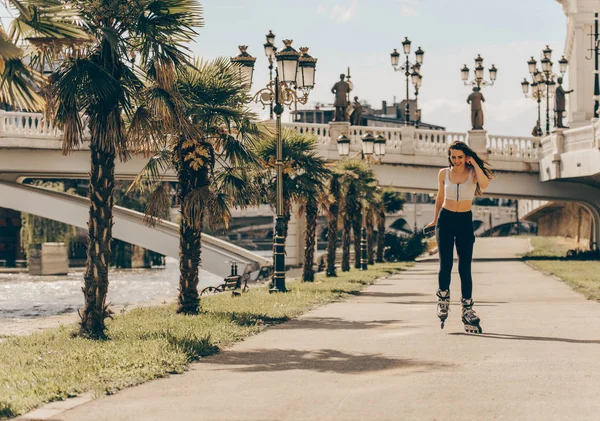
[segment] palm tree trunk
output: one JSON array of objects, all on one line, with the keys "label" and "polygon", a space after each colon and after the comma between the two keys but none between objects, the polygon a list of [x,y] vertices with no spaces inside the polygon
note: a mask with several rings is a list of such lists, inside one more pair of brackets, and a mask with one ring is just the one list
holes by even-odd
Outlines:
[{"label": "palm tree trunk", "polygon": [[373,265],[374,263],[374,233],[373,218],[374,214],[372,206],[369,205],[366,210],[366,218],[367,240],[367,248],[368,264]]},{"label": "palm tree trunk", "polygon": [[352,223],[351,219],[351,215],[346,212],[344,215],[344,220],[342,236],[342,257],[341,270],[344,272],[350,271],[350,255],[351,233]]},{"label": "palm tree trunk", "polygon": [[306,204],[306,222],[307,222],[305,238],[305,248],[303,270],[303,282],[314,282],[314,258],[316,242],[316,235],[318,211],[318,205],[315,199],[310,198]]},{"label": "palm tree trunk", "polygon": [[91,151],[91,166],[89,192],[90,203],[88,233],[88,242],[86,268],[84,276],[84,306],[80,313],[81,320],[80,331],[82,335],[97,339],[105,337],[106,326],[104,320],[112,314],[106,304],[106,297],[109,283],[108,274],[111,252],[112,228],[112,215],[114,180],[114,153],[101,152],[92,142]]},{"label": "palm tree trunk", "polygon": [[352,227],[354,239],[354,254],[355,258],[354,262],[354,266],[357,270],[361,268],[361,236],[362,214],[362,206],[359,204],[357,204],[353,213],[352,218]]},{"label": "palm tree trunk", "polygon": [[385,238],[385,208],[383,202],[379,206],[377,213],[377,247],[376,262],[381,263],[384,261],[383,256],[384,256]]},{"label": "palm tree trunk", "polygon": [[338,201],[333,202],[329,208],[328,229],[327,238],[328,242],[327,249],[327,266],[326,277],[333,277],[337,276],[336,271],[336,267],[337,235],[337,230],[339,210],[339,206]]},{"label": "palm tree trunk", "polygon": [[197,287],[199,280],[198,275],[199,271],[201,248],[201,230],[196,230],[184,215],[182,215],[180,225],[180,277],[177,313],[192,315],[198,314],[200,309],[200,301]]}]

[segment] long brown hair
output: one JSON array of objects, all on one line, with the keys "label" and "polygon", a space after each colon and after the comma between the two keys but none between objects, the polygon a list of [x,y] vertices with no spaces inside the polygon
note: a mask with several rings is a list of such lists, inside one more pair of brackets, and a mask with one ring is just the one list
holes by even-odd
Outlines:
[{"label": "long brown hair", "polygon": [[[454,167],[450,158],[451,154],[451,150],[458,150],[463,152],[465,156],[469,156],[473,158],[481,169],[486,177],[490,180],[494,177],[489,167],[489,163],[481,158],[465,143],[461,141],[455,141],[450,144],[448,151],[448,155],[449,167]],[[475,196],[481,196],[482,192],[478,181],[476,187]]]}]

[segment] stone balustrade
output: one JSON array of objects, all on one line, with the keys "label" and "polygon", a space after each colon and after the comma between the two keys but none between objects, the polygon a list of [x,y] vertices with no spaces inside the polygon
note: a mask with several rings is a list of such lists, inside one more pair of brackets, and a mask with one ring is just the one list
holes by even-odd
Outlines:
[{"label": "stone balustrade", "polygon": [[59,139],[62,133],[47,120],[42,113],[14,112],[0,111],[0,136],[29,137]]},{"label": "stone balustrade", "polygon": [[[357,151],[361,149],[362,136],[369,132],[375,136],[382,134],[387,139],[386,154],[409,154],[425,156],[437,156],[442,157],[446,155],[448,146],[454,141],[469,143],[469,133],[422,129],[416,129],[412,126],[402,127],[349,126],[350,150]],[[542,156],[540,138],[493,135],[488,135],[486,143],[489,159],[501,161],[507,161],[529,163],[537,163]],[[330,149],[335,145],[330,138],[327,124],[295,123],[284,123],[285,126],[295,129],[302,133],[314,133],[318,139],[318,143],[326,148]],[[410,139],[412,135],[412,148],[402,148],[403,140],[406,144]]]}]

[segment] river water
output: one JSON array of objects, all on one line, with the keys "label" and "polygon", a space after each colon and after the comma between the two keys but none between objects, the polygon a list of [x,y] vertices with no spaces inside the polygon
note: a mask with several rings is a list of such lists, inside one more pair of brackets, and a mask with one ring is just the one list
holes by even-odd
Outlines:
[{"label": "river water", "polygon": [[[0,274],[0,319],[22,319],[43,317],[75,312],[83,306],[83,294],[81,289],[84,270],[79,268],[64,276],[31,276],[25,273],[11,274]],[[128,305],[166,299],[171,301],[175,299],[178,293],[179,271],[177,259],[167,257],[165,267],[148,269],[112,269],[109,274],[108,302],[112,305]],[[205,271],[200,271],[200,277],[199,290],[210,285],[216,285],[222,282],[222,278]]]}]

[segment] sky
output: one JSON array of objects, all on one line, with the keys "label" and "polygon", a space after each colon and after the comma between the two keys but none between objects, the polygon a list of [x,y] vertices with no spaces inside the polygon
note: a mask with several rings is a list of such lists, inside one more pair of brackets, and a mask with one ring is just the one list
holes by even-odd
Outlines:
[{"label": "sky", "polygon": [[[406,36],[412,41],[413,52],[410,59],[414,61],[414,51],[420,46],[425,52],[422,69],[423,81],[419,94],[419,105],[422,110],[422,121],[446,127],[450,131],[465,131],[470,129],[470,109],[465,100],[471,91],[460,79],[460,70],[465,64],[473,70],[475,57],[481,53],[486,71],[493,64],[499,69],[495,86],[484,88],[482,92],[486,100],[484,128],[491,134],[529,136],[537,118],[537,104],[523,95],[520,83],[527,76],[527,61],[532,55],[538,60],[547,43],[552,48],[556,71],[563,51],[566,34],[566,19],[561,5],[554,0],[306,0],[205,0],[203,4],[205,21],[192,48],[193,54],[207,58],[238,55],[237,45],[248,45],[248,52],[257,58],[252,88],[253,92],[265,86],[268,81],[268,64],[263,47],[266,33],[271,29],[275,35],[277,48],[283,48],[282,39],[292,39],[294,48],[309,47],[309,53],[318,59],[315,87],[305,108],[314,108],[315,103],[332,104],[331,88],[349,66],[354,86],[353,95],[379,109],[383,100],[392,103],[395,97],[398,102],[406,96],[404,72],[393,72],[389,55],[395,47],[402,53],[402,42]],[[263,116],[268,116],[268,111],[254,107]],[[411,85],[410,97],[414,98]]]},{"label": "sky", "polygon": [[[425,52],[422,69],[423,82],[419,92],[419,105],[422,110],[422,121],[462,132],[470,129],[470,109],[465,100],[472,90],[460,80],[460,70],[464,64],[473,70],[475,57],[481,53],[486,71],[493,63],[499,70],[495,85],[483,89],[485,128],[490,134],[529,136],[537,118],[537,103],[523,96],[520,83],[527,74],[527,61],[532,56],[539,60],[542,51],[547,44],[554,50],[553,60],[558,71],[557,61],[563,53],[566,30],[566,19],[561,5],[555,0],[255,0],[202,0],[204,27],[199,29],[197,38],[190,48],[193,54],[208,59],[239,54],[238,45],[248,45],[248,52],[257,58],[253,80],[252,93],[263,87],[268,83],[268,64],[263,47],[266,33],[271,30],[275,33],[277,48],[283,48],[282,39],[292,39],[294,48],[309,47],[309,53],[318,59],[315,88],[310,95],[308,104],[298,108],[314,108],[316,103],[333,104],[331,88],[349,66],[354,86],[352,95],[380,110],[383,99],[390,105],[395,99],[399,102],[406,96],[404,72],[394,72],[390,62],[390,54],[395,48],[402,53],[402,42],[406,36],[412,41],[413,52],[410,59],[414,62],[414,51],[420,46]],[[268,112],[256,104],[252,108],[262,117],[268,118]],[[2,23],[7,24],[7,13],[2,7]],[[410,84],[410,97],[415,98]],[[287,112],[283,121],[290,121]]]}]

